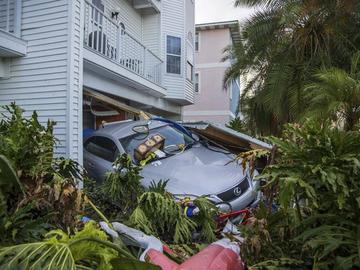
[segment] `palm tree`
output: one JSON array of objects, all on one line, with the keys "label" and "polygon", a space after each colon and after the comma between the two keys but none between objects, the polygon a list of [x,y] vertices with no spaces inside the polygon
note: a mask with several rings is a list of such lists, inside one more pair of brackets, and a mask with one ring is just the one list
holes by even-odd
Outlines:
[{"label": "palm tree", "polygon": [[235,0],[235,6],[245,5],[259,9],[244,25],[241,32],[243,42],[227,49],[225,58],[234,58],[233,64],[227,71],[224,82],[245,74],[252,73],[252,78],[242,91],[242,101],[241,108],[254,132],[260,135],[279,134],[284,123],[298,120],[306,107],[303,90],[304,86],[311,82],[313,72],[323,66],[328,67],[333,65],[342,68],[346,67],[347,60],[360,48],[360,37],[357,32],[360,27],[360,2],[356,0]]},{"label": "palm tree", "polygon": [[317,81],[306,86],[305,89],[305,94],[308,99],[309,105],[309,109],[305,115],[324,119],[329,118],[344,126],[345,130],[353,130],[358,123],[359,125],[360,115],[360,51],[352,57],[350,72],[337,68],[331,68],[322,70],[315,75]]}]

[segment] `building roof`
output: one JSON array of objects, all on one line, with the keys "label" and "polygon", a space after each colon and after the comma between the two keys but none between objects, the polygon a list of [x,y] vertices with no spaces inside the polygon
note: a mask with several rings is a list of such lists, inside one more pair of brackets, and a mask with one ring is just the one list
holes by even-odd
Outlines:
[{"label": "building roof", "polygon": [[215,22],[209,23],[197,24],[195,25],[196,29],[196,31],[210,30],[217,29],[224,29],[229,28],[231,33],[232,38],[235,44],[236,43],[240,42],[240,28],[239,21],[235,20],[231,21]]}]

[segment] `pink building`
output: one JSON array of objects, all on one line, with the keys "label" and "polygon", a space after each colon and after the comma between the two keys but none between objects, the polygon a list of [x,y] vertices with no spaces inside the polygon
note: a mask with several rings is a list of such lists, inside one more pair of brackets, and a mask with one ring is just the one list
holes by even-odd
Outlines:
[{"label": "pink building", "polygon": [[226,123],[230,120],[235,117],[240,91],[239,80],[234,81],[224,89],[223,84],[224,75],[226,70],[230,65],[230,61],[223,62],[224,53],[223,52],[226,47],[233,44],[234,42],[238,42],[240,38],[238,21],[223,22],[203,24],[196,25],[195,48],[195,73],[194,77],[195,89],[195,101],[193,105],[183,107],[183,121],[199,121],[203,120],[218,123]]}]

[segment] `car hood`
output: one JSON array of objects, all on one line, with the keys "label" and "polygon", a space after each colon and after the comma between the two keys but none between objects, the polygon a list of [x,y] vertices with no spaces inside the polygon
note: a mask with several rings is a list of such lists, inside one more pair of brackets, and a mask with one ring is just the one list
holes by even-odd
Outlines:
[{"label": "car hood", "polygon": [[209,149],[200,144],[198,144],[183,152],[167,158],[153,162],[145,166],[141,172],[143,184],[146,188],[150,185],[151,181],[168,180],[167,190],[174,194],[191,194],[199,196],[204,195],[217,194],[234,186],[242,180],[245,176],[240,165],[235,162],[228,163],[233,160],[234,156],[229,154],[220,153]]}]

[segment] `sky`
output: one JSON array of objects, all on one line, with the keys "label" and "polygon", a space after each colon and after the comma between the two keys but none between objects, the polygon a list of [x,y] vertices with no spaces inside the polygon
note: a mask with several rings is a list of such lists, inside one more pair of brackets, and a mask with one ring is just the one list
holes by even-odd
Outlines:
[{"label": "sky", "polygon": [[195,15],[197,24],[202,23],[217,22],[222,21],[235,20],[244,21],[250,16],[253,11],[252,9],[240,7],[236,8],[234,6],[234,0],[195,0]]}]

